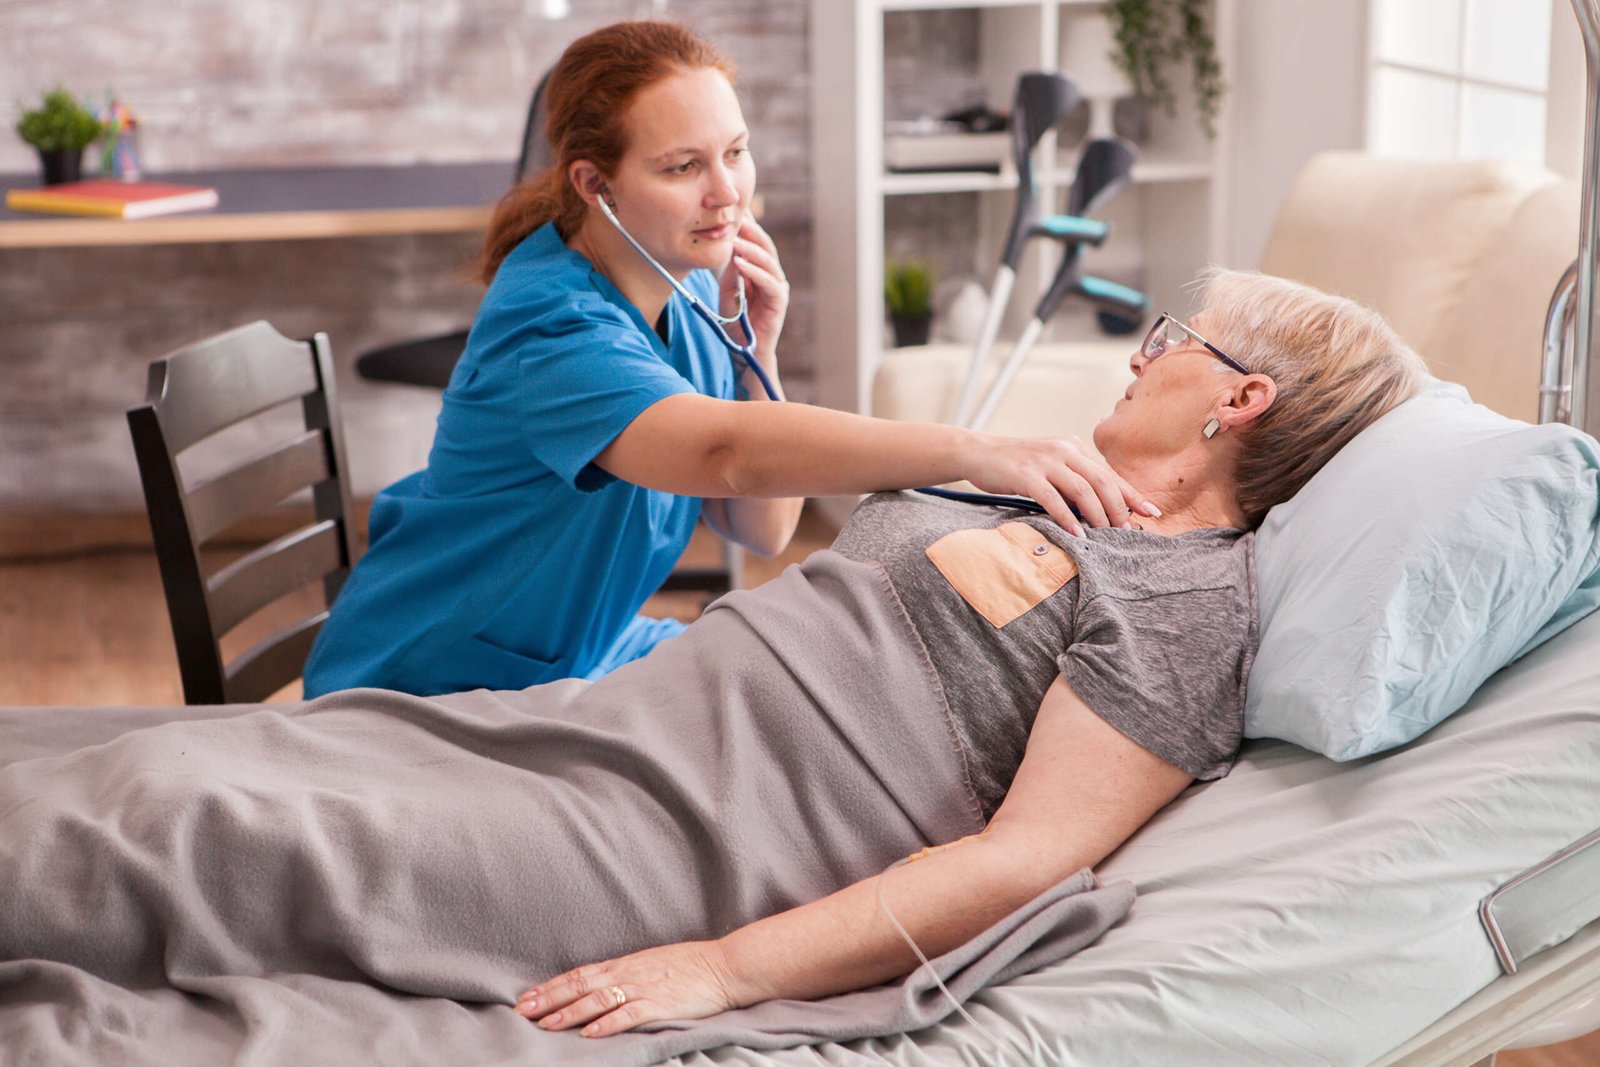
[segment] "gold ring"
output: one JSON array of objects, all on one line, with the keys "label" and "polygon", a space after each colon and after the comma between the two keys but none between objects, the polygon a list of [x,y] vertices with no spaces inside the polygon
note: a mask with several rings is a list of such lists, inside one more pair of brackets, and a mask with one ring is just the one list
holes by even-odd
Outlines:
[{"label": "gold ring", "polygon": [[615,1007],[621,1007],[627,1002],[627,996],[619,985],[613,985],[609,987],[609,991],[613,998]]}]

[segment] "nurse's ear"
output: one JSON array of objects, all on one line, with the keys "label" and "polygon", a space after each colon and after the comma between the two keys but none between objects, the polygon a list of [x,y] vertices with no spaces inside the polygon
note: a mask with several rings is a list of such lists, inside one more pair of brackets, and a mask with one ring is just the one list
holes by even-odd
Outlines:
[{"label": "nurse's ear", "polygon": [[582,199],[591,206],[603,195],[609,206],[615,207],[615,203],[605,179],[592,163],[586,160],[577,160],[570,165],[568,171],[569,180]]}]

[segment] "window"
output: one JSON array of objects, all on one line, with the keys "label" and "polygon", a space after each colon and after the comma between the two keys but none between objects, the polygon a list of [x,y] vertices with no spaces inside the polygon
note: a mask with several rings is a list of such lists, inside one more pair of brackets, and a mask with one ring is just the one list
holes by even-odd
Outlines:
[{"label": "window", "polygon": [[1516,158],[1543,165],[1546,155],[1546,116],[1553,0],[1371,0],[1372,53],[1367,149],[1380,156],[1433,159]]}]

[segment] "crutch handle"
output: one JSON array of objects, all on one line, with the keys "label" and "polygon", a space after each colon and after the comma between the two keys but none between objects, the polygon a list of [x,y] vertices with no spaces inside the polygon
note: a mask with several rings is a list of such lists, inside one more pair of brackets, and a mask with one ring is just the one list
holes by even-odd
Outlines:
[{"label": "crutch handle", "polygon": [[1091,275],[1081,275],[1078,280],[1078,288],[1082,294],[1106,310],[1116,312],[1135,317],[1141,316],[1147,312],[1149,305],[1148,297],[1143,293],[1130,287]]},{"label": "crutch handle", "polygon": [[1033,226],[1029,236],[1046,236],[1067,243],[1100,246],[1110,234],[1111,227],[1107,222],[1082,216],[1062,214],[1042,217]]}]

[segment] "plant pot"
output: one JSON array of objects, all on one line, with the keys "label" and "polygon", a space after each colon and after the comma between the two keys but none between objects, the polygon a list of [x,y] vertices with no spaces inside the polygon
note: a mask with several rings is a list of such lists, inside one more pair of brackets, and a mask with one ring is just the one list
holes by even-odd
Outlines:
[{"label": "plant pot", "polygon": [[892,311],[890,315],[895,347],[902,347],[928,344],[930,335],[932,315],[909,315]]},{"label": "plant pot", "polygon": [[38,149],[44,185],[52,185],[77,181],[81,178],[83,150],[56,149],[52,150]]},{"label": "plant pot", "polygon": [[1151,103],[1143,97],[1130,95],[1118,98],[1113,102],[1112,117],[1112,126],[1116,135],[1124,138],[1136,145],[1146,145],[1151,135]]}]

